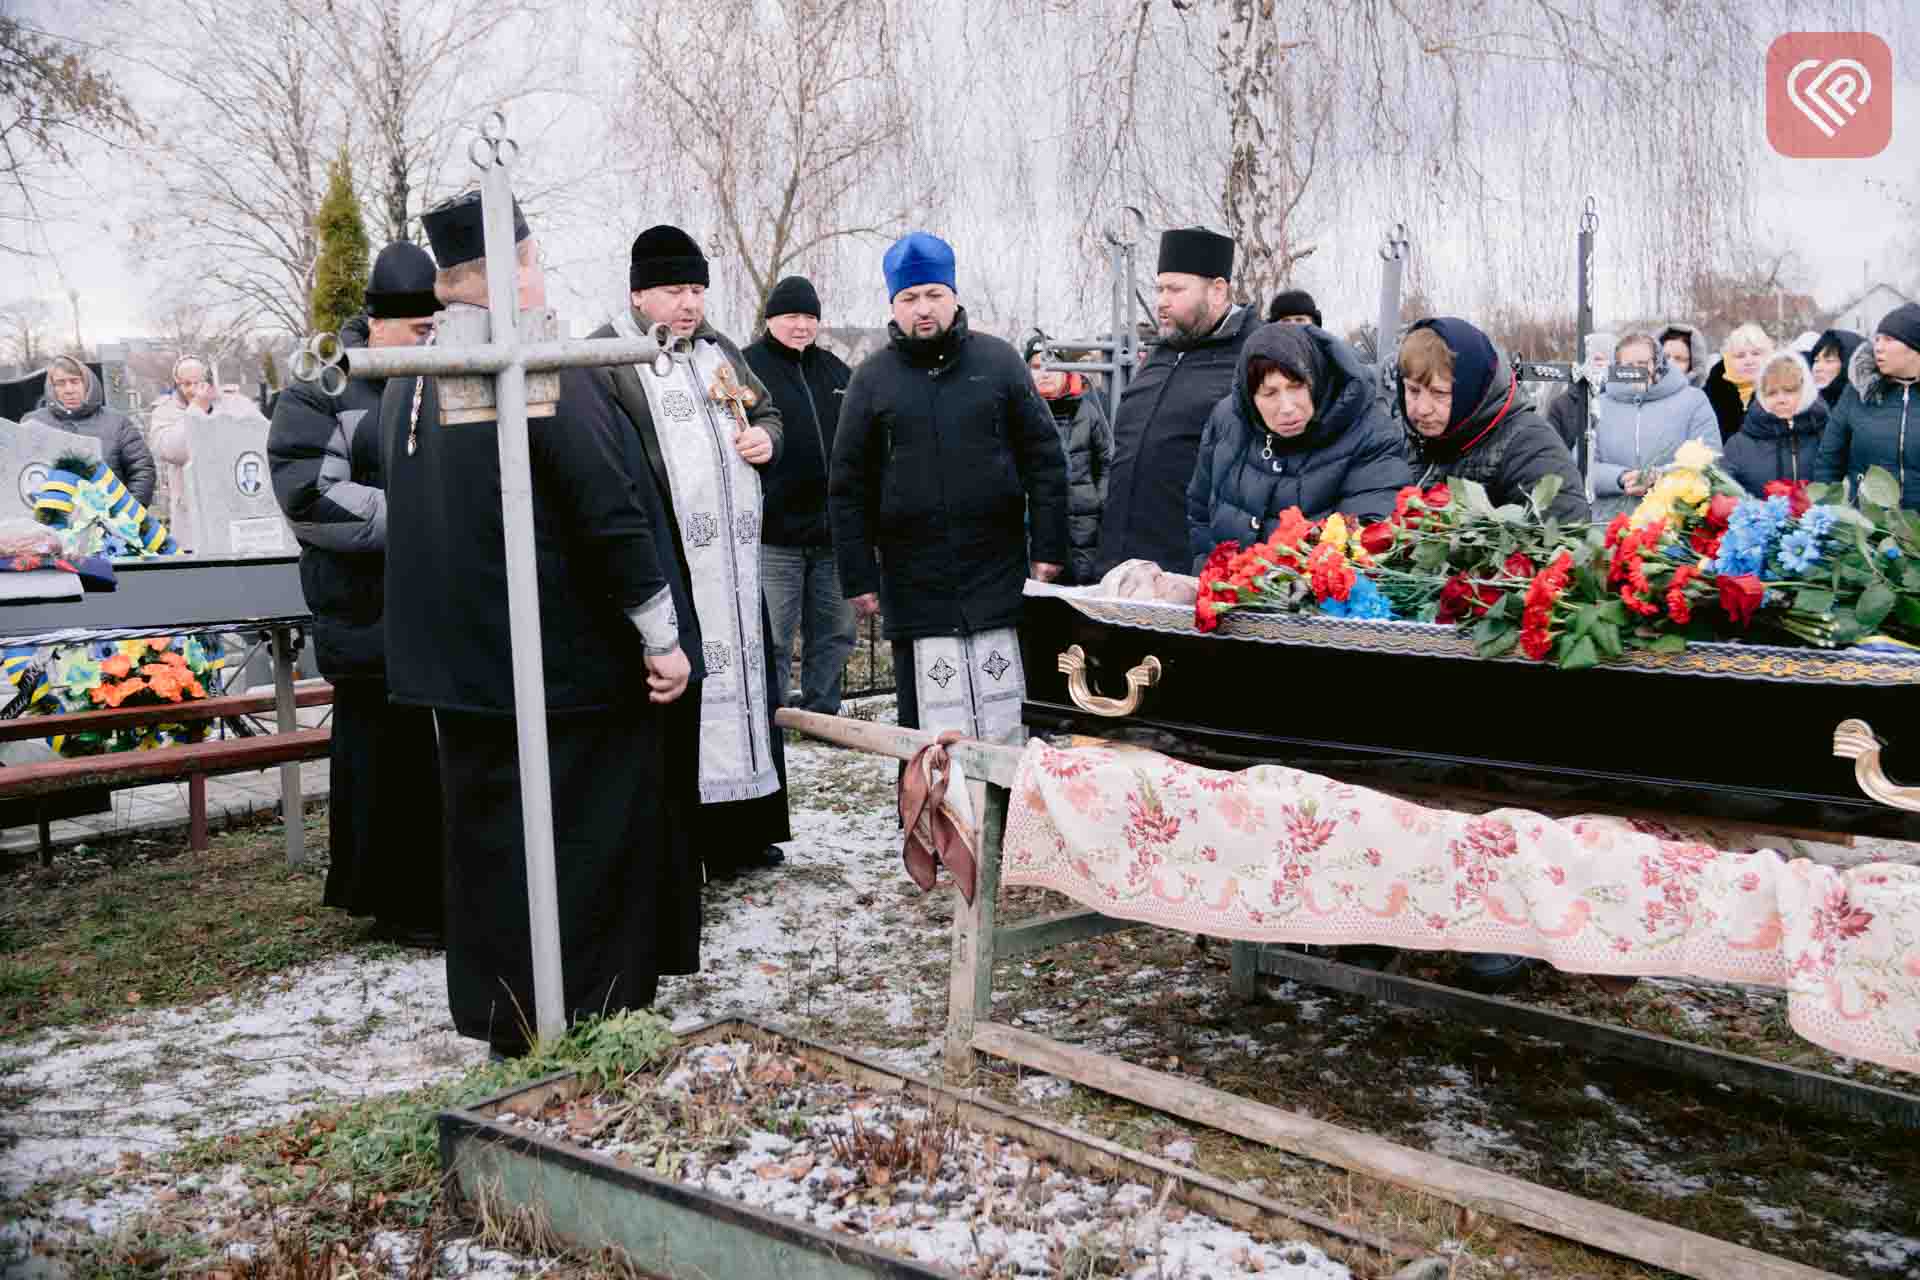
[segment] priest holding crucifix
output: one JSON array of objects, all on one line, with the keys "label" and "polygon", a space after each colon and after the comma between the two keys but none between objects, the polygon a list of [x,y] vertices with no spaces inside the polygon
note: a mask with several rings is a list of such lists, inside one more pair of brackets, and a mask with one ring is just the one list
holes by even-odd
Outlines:
[{"label": "priest holding crucifix", "polygon": [[640,337],[663,323],[692,350],[675,354],[670,367],[618,366],[610,370],[613,393],[631,420],[655,482],[669,498],[668,518],[692,592],[695,617],[679,619],[683,646],[696,640],[703,670],[677,714],[697,720],[698,758],[685,763],[697,773],[698,812],[692,835],[712,880],[784,862],[777,844],[790,839],[782,739],[771,721],[785,677],[769,668],[771,646],[760,581],[762,497],[759,469],[774,462],[783,440],[780,413],[735,344],[705,321],[705,296],[710,277],[708,261],[695,241],[678,227],[659,225],[642,232],[631,247],[630,306],[591,337]]}]

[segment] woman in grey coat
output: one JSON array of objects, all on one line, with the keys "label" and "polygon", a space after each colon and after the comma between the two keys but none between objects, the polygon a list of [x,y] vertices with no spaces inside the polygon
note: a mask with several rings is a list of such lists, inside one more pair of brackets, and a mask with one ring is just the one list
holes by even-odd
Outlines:
[{"label": "woman in grey coat", "polygon": [[52,362],[47,371],[47,392],[43,406],[26,415],[23,421],[93,438],[100,443],[103,460],[143,507],[152,501],[155,482],[155,466],[142,432],[124,412],[105,406],[104,388],[86,364],[69,356],[59,356]]},{"label": "woman in grey coat", "polygon": [[1720,442],[1719,424],[1706,395],[1668,362],[1657,340],[1648,333],[1625,335],[1615,347],[1615,364],[1637,365],[1649,373],[1649,385],[1610,381],[1600,400],[1594,449],[1587,476],[1594,521],[1605,523],[1618,513],[1632,510],[1654,483],[1656,469],[1669,463],[1681,445],[1691,438],[1718,449]]}]

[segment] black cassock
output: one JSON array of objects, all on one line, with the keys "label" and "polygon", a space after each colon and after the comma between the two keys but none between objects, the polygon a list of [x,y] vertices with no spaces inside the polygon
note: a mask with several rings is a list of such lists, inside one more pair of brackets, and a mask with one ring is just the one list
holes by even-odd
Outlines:
[{"label": "black cassock", "polygon": [[[643,645],[625,611],[670,593],[681,616],[693,612],[682,572],[665,538],[662,505],[631,430],[601,381],[585,370],[564,371],[557,415],[528,421],[565,1001],[569,1018],[652,1003],[659,975],[698,970],[699,883],[686,818],[696,800],[684,772],[669,764],[695,753],[690,719],[648,702]],[[510,1053],[525,1046],[534,1006],[495,424],[440,425],[435,380],[390,379],[381,407],[389,502],[386,605],[389,681],[394,701],[434,708],[444,805],[449,999],[457,1030]],[[411,419],[418,448],[408,453]]]}]

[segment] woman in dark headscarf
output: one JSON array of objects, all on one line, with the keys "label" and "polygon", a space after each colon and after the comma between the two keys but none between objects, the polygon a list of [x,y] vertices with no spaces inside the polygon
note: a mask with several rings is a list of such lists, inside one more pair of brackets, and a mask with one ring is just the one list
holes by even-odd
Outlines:
[{"label": "woman in dark headscarf", "polygon": [[1830,410],[1837,405],[1848,384],[1847,373],[1855,352],[1865,339],[1854,331],[1836,328],[1825,331],[1816,342],[1808,356],[1815,384]]},{"label": "woman in dark headscarf", "polygon": [[1295,507],[1312,521],[1337,513],[1378,521],[1393,509],[1398,490],[1414,480],[1401,438],[1380,402],[1374,374],[1351,345],[1312,324],[1270,323],[1251,333],[1241,351],[1233,391],[1216,403],[1204,429],[1187,498],[1188,544],[1198,567],[1221,541],[1251,543],[1270,535],[1281,513]]}]

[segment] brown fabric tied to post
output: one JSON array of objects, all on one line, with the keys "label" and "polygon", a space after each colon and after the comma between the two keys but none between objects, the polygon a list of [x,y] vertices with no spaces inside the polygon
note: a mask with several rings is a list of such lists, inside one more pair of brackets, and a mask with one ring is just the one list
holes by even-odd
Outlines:
[{"label": "brown fabric tied to post", "polygon": [[[976,826],[964,775],[956,769],[946,748],[963,736],[957,731],[945,731],[935,742],[921,748],[909,759],[899,782],[898,810],[905,837],[902,857],[908,874],[924,892],[936,885],[939,865],[945,865],[969,905],[973,903],[976,885]],[[959,785],[949,787],[957,773]]]}]

